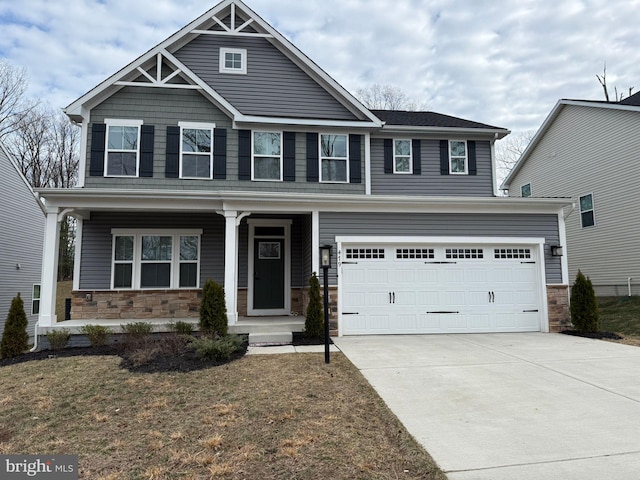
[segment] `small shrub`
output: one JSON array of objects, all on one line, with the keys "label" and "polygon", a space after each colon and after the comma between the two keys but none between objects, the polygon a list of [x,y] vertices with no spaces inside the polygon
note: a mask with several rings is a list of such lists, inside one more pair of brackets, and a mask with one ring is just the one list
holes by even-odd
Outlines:
[{"label": "small shrub", "polygon": [[24,309],[24,303],[19,294],[12,299],[9,312],[7,316],[3,333],[0,343],[0,358],[5,358],[14,357],[23,353],[28,348],[28,334],[26,330],[28,325],[28,321]]},{"label": "small shrub", "polygon": [[62,349],[66,346],[70,339],[70,333],[68,329],[64,328],[62,329],[49,331],[45,334],[49,342],[50,346],[52,350],[58,350]]},{"label": "small shrub", "polygon": [[178,334],[183,335],[191,336],[193,333],[193,325],[190,323],[182,321],[178,321],[170,326],[172,331]]},{"label": "small shrub", "polygon": [[309,290],[309,303],[306,310],[305,329],[305,335],[309,338],[314,338],[321,339],[324,335],[324,311],[322,299],[320,293],[320,283],[314,271],[309,280],[310,289]]},{"label": "small shrub", "polygon": [[128,335],[135,338],[140,338],[144,337],[148,335],[152,332],[152,326],[150,323],[142,322],[136,322],[127,324],[121,326],[123,332]]},{"label": "small shrub", "polygon": [[81,332],[87,336],[92,346],[96,347],[106,345],[106,344],[111,333],[109,328],[105,326],[101,325],[86,325],[81,328]]},{"label": "small shrub", "polygon": [[203,286],[199,320],[200,330],[207,335],[217,335],[223,337],[227,335],[228,327],[227,313],[225,299],[225,293],[223,287],[219,284],[210,279]]},{"label": "small shrub", "polygon": [[593,285],[589,278],[584,276],[579,270],[574,285],[572,286],[570,298],[570,307],[571,319],[575,329],[581,333],[594,333],[599,331],[599,315],[596,297],[594,292]]},{"label": "small shrub", "polygon": [[225,362],[230,360],[233,353],[240,349],[243,342],[243,337],[236,335],[227,335],[227,336],[216,338],[215,339],[207,337],[196,339],[193,343],[197,356],[204,360],[211,360],[219,362]]}]

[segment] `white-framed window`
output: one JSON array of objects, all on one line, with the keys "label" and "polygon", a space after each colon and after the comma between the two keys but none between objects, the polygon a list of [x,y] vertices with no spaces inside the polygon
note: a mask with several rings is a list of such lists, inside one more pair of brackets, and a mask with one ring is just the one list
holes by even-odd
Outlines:
[{"label": "white-framed window", "polygon": [[31,314],[34,315],[38,315],[40,310],[41,285],[39,284],[33,284],[32,295],[32,303]]},{"label": "white-framed window", "polygon": [[532,193],[531,183],[527,183],[527,184],[521,186],[521,197],[525,198],[530,197],[531,197]]},{"label": "white-framed window", "polygon": [[111,284],[113,289],[132,289],[199,288],[200,254],[200,246],[202,230],[140,230],[112,229],[113,243],[112,266],[112,279]]},{"label": "white-framed window", "polygon": [[450,174],[468,174],[467,142],[459,140],[449,140],[449,156]]},{"label": "white-framed window", "polygon": [[222,47],[220,51],[219,73],[246,74],[247,72],[247,49],[228,48]]},{"label": "white-framed window", "polygon": [[104,161],[105,168],[104,175],[111,177],[137,177],[139,172],[140,150],[140,135],[142,120],[119,119],[105,119],[105,123],[107,128],[106,135],[105,162]]},{"label": "white-framed window", "polygon": [[590,193],[579,197],[579,203],[581,224],[581,228],[589,227],[595,225],[595,214],[594,207],[593,194]]},{"label": "white-framed window", "polygon": [[344,134],[321,134],[319,139],[320,143],[320,153],[319,157],[321,174],[320,178],[320,182],[347,183],[349,179],[348,144],[348,135]]},{"label": "white-framed window", "polygon": [[180,166],[180,178],[193,179],[211,179],[213,176],[213,145],[215,124],[199,123],[179,122],[181,135]]},{"label": "white-framed window", "polygon": [[273,181],[282,181],[283,175],[282,148],[282,132],[257,131],[253,131],[252,142],[252,180]]},{"label": "white-framed window", "polygon": [[412,174],[412,144],[411,140],[405,139],[394,139],[394,152],[393,163],[394,173],[401,174]]}]

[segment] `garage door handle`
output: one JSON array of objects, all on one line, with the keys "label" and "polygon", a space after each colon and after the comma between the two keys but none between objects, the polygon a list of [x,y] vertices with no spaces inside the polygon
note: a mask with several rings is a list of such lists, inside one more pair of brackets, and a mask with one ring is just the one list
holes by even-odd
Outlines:
[{"label": "garage door handle", "polygon": [[461,312],[457,311],[428,311],[425,313],[430,314],[457,314]]},{"label": "garage door handle", "polygon": [[359,315],[359,312],[342,312],[342,315]]},{"label": "garage door handle", "polygon": [[523,313],[530,313],[539,312],[539,310],[535,309],[537,310],[523,310]]},{"label": "garage door handle", "polygon": [[393,292],[393,304],[395,304],[395,292]]},{"label": "garage door handle", "polygon": [[457,264],[457,262],[447,261],[434,261],[430,262],[423,262],[426,264]]}]

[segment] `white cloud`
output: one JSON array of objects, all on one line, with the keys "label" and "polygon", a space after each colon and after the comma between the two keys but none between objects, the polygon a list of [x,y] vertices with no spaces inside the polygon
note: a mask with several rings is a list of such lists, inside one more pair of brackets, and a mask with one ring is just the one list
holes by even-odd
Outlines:
[{"label": "white cloud", "polygon": [[[603,93],[595,77],[607,62],[609,84],[625,91],[632,85],[640,89],[640,64],[636,59],[636,46],[640,44],[640,0],[479,0],[308,0],[297,2],[286,0],[246,0],[247,4],[351,92],[375,83],[396,85],[429,109],[516,130],[536,129],[559,98],[603,99]],[[16,65],[25,66],[30,74],[30,93],[60,108],[66,105],[213,6],[216,0],[67,0],[63,2],[0,0],[0,55]]]}]

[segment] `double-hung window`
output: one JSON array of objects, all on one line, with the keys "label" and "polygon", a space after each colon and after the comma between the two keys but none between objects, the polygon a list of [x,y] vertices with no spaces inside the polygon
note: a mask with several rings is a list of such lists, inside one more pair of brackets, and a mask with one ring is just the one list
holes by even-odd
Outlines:
[{"label": "double-hung window", "polygon": [[393,163],[394,173],[404,174],[402,173],[411,174],[412,172],[412,149],[411,140],[399,139],[394,139],[394,155]]},{"label": "double-hung window", "polygon": [[344,183],[348,182],[349,176],[348,167],[349,169],[348,154],[348,136],[343,134],[320,134],[320,160],[321,182],[340,182]]},{"label": "double-hung window", "polygon": [[139,147],[140,143],[140,127],[143,122],[138,120],[132,120],[104,119],[107,126],[105,157],[105,176],[124,177],[137,177],[139,169],[140,155]]},{"label": "double-hung window", "polygon": [[180,178],[198,178],[211,179],[213,175],[213,131],[216,125],[210,124],[204,124],[180,122],[179,124],[181,132]]},{"label": "double-hung window", "polygon": [[466,141],[451,140],[449,143],[449,154],[450,174],[468,174],[468,167],[467,146]]},{"label": "double-hung window", "polygon": [[32,297],[32,307],[31,311],[32,315],[38,315],[40,310],[41,285],[39,284],[34,284],[33,286]]},{"label": "double-hung window", "polygon": [[282,165],[282,136],[281,132],[253,131],[253,147],[252,180],[282,181],[283,172]]},{"label": "double-hung window", "polygon": [[130,231],[118,229],[113,229],[112,289],[198,288],[199,284],[200,254],[200,246],[201,230],[181,231]]},{"label": "double-hung window", "polygon": [[579,201],[581,224],[582,228],[593,226],[595,225],[594,205],[593,198],[593,194],[589,194],[582,196],[580,196]]}]

